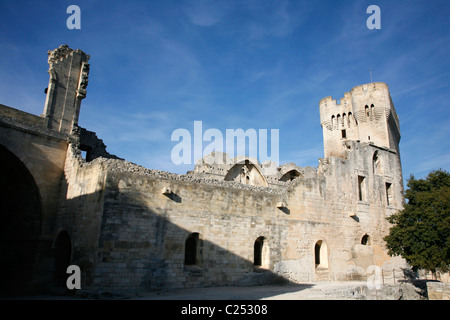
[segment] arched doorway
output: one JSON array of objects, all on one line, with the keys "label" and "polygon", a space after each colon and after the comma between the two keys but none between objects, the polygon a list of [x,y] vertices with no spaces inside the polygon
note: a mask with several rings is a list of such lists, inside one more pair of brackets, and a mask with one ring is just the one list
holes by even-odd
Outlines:
[{"label": "arched doorway", "polygon": [[55,251],[55,281],[57,286],[61,286],[66,287],[66,281],[68,276],[67,271],[67,267],[71,264],[72,246],[70,237],[67,231],[61,231],[58,235],[55,241],[54,247]]},{"label": "arched doorway", "polygon": [[328,250],[327,246],[325,242],[321,240],[320,240],[318,241],[317,241],[314,248],[315,264],[315,268],[318,269],[328,269]]},{"label": "arched doorway", "polygon": [[185,245],[185,265],[195,265],[198,263],[197,254],[198,249],[199,233],[191,233],[186,240]]},{"label": "arched doorway", "polygon": [[258,237],[255,242],[254,245],[254,265],[257,266],[262,266],[262,265],[263,257],[262,259],[264,242],[264,237]]},{"label": "arched doorway", "polygon": [[0,295],[11,295],[20,293],[32,289],[33,272],[37,256],[38,242],[41,231],[41,197],[34,178],[22,161],[4,146],[0,144],[0,166],[1,170],[0,193]]},{"label": "arched doorway", "polygon": [[260,236],[255,240],[253,248],[253,264],[255,267],[270,268],[270,251],[269,242],[267,238],[263,236]]}]

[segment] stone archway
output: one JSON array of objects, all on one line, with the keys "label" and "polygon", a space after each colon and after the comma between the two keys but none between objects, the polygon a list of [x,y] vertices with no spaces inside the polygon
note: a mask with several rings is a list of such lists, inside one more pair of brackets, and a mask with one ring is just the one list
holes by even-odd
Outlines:
[{"label": "stone archway", "polygon": [[234,165],[227,173],[224,180],[227,181],[233,181],[238,182],[244,184],[258,186],[269,186],[264,176],[261,172],[258,165],[253,163],[248,160],[243,161],[245,162],[240,162]]},{"label": "stone archway", "polygon": [[32,289],[35,263],[37,256],[39,237],[41,233],[41,217],[42,209],[40,192],[32,175],[22,161],[4,146],[0,144],[0,166],[1,170],[0,191],[0,295],[12,295],[22,293]]},{"label": "stone archway", "polygon": [[321,269],[323,270],[328,269],[328,248],[326,242],[320,240],[315,243],[314,251],[315,261],[315,265],[316,269]]}]

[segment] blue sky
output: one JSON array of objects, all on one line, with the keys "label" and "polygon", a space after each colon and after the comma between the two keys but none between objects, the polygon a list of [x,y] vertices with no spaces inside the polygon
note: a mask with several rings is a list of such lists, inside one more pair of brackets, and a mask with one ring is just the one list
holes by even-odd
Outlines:
[{"label": "blue sky", "polygon": [[[0,103],[37,115],[42,113],[45,99],[44,90],[49,82],[47,52],[63,44],[89,53],[91,67],[87,97],[83,102],[79,125],[97,133],[106,144],[109,152],[145,167],[179,173],[192,169],[193,165],[174,165],[171,160],[171,149],[178,143],[171,141],[171,133],[179,127],[193,132],[194,120],[202,120],[203,129],[216,128],[225,133],[225,129],[279,129],[280,144],[279,155],[281,164],[293,162],[300,166],[317,166],[319,158],[323,157],[323,141],[318,108],[319,100],[327,96],[339,99],[354,86],[370,82],[369,69],[373,69],[373,81],[387,82],[400,122],[402,137],[400,146],[404,177],[423,177],[431,170],[442,168],[450,171],[450,95],[450,0],[412,1],[346,0],[334,1],[270,0],[162,1],[103,1],[97,0],[41,1],[0,0]],[[70,30],[66,27],[67,7],[74,4],[81,8],[81,30]],[[381,8],[381,30],[370,30],[366,27],[367,7],[374,4]]]}]

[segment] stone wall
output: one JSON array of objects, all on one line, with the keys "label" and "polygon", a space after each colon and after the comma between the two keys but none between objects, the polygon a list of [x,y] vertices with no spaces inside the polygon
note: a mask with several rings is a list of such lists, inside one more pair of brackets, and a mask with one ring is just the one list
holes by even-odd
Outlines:
[{"label": "stone wall", "polygon": [[[363,143],[349,142],[347,159],[331,158],[322,160],[318,168],[298,178],[275,187],[252,186],[232,181],[209,179],[205,175],[192,173],[181,175],[149,169],[121,160],[100,158],[87,162],[80,158],[75,148],[71,147],[66,161],[67,199],[61,209],[60,228],[68,230],[74,242],[73,263],[81,265],[86,271],[85,285],[94,290],[119,291],[140,291],[160,289],[225,285],[253,285],[281,279],[296,282],[323,280],[347,280],[366,279],[369,265],[381,265],[393,262],[385,253],[383,238],[389,227],[386,217],[401,207],[402,181],[397,179],[399,160],[395,151]],[[186,241],[192,234],[198,234],[196,264],[185,265]],[[264,239],[260,266],[254,266],[256,239]],[[363,175],[367,180],[364,200],[358,200],[358,175]],[[383,174],[373,172],[373,155],[376,151],[383,160]],[[388,205],[385,191],[385,181],[390,181],[395,195]],[[320,265],[316,260],[316,244],[320,244]]]}]

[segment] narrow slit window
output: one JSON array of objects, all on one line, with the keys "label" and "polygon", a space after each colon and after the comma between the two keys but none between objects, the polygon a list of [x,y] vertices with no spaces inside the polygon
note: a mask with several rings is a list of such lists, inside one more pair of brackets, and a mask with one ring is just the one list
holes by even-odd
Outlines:
[{"label": "narrow slit window", "polygon": [[388,206],[392,204],[392,184],[390,183],[386,183],[386,198],[387,204]]}]

